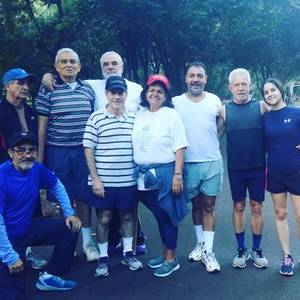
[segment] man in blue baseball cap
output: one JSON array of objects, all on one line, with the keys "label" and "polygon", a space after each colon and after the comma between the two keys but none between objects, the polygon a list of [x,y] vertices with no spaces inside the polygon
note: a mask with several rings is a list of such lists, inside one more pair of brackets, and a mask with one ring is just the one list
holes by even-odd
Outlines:
[{"label": "man in blue baseball cap", "polygon": [[[9,159],[7,148],[9,148],[9,140],[17,133],[25,134],[29,132],[32,132],[37,135],[37,115],[35,110],[27,104],[27,101],[30,97],[30,85],[34,80],[35,76],[20,68],[13,68],[4,73],[2,81],[4,86],[4,96],[0,101],[0,135],[2,138],[3,143],[0,147],[0,163],[2,163]],[[46,266],[47,261],[39,258],[31,252],[31,248],[29,247],[26,252],[27,263],[34,269],[40,269]],[[35,216],[42,216],[40,200],[37,204]]]}]

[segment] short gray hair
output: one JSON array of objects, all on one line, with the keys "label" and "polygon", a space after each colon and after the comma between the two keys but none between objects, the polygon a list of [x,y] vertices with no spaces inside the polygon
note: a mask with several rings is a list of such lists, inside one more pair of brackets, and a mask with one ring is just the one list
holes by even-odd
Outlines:
[{"label": "short gray hair", "polygon": [[229,75],[229,83],[230,85],[232,81],[234,76],[240,74],[246,75],[247,77],[247,79],[250,85],[251,81],[251,77],[249,71],[243,68],[237,68],[232,71],[231,72]]},{"label": "short gray hair", "polygon": [[73,49],[69,48],[62,48],[58,50],[55,58],[55,64],[59,63],[59,58],[62,53],[72,53],[75,57],[75,58],[79,64],[80,62],[80,60],[78,55]]},{"label": "short gray hair", "polygon": [[102,56],[101,55],[100,62],[102,68],[103,61],[105,56],[109,55],[113,55],[116,56],[120,63],[123,65],[123,61],[120,55],[114,51],[109,51],[105,52]]}]

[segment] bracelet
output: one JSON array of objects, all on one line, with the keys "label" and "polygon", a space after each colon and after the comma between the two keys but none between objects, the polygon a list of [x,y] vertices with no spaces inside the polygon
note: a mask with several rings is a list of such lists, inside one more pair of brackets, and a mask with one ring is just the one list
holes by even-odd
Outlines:
[{"label": "bracelet", "polygon": [[174,175],[182,175],[182,172],[175,172]]}]

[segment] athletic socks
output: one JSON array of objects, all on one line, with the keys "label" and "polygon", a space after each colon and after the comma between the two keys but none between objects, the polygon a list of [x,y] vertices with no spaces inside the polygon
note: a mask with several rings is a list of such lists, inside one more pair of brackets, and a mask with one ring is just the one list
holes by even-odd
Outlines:
[{"label": "athletic socks", "polygon": [[245,246],[245,232],[240,232],[242,233],[235,233],[236,239],[238,245],[238,249],[243,249],[247,248]]},{"label": "athletic socks", "polygon": [[204,243],[204,239],[203,226],[201,225],[194,225],[194,228],[197,239],[197,243],[202,243],[200,244]]},{"label": "athletic socks", "polygon": [[132,237],[128,238],[124,238],[123,236],[122,240],[123,244],[123,253],[125,254],[127,252],[132,251],[132,245],[133,239]]},{"label": "athletic socks", "polygon": [[91,232],[91,227],[82,227],[81,230],[83,242],[83,247],[87,246],[88,245],[93,244],[93,242]]},{"label": "athletic socks", "polygon": [[262,237],[262,235],[261,234],[257,235],[259,234],[252,234],[253,240],[252,250],[254,251],[258,249],[260,249],[260,245]]},{"label": "athletic socks", "polygon": [[100,252],[100,257],[108,257],[108,242],[104,242],[106,243],[98,243],[98,247]]},{"label": "athletic socks", "polygon": [[213,246],[214,236],[215,232],[213,231],[203,231],[204,239],[204,243],[205,251],[208,253],[213,251]]}]

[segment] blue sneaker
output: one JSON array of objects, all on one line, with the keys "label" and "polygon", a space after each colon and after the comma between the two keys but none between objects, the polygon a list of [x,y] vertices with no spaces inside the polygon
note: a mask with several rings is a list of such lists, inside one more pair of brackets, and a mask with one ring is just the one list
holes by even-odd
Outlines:
[{"label": "blue sneaker", "polygon": [[165,260],[161,266],[154,272],[154,275],[158,277],[166,277],[170,275],[172,273],[180,268],[180,266],[177,259],[174,260],[174,261],[170,263]]},{"label": "blue sneaker", "polygon": [[36,284],[36,288],[43,291],[48,291],[52,290],[63,291],[70,290],[76,288],[77,284],[76,282],[69,280],[65,280],[58,276],[54,276],[54,275],[49,274],[45,273],[40,273],[38,280]]},{"label": "blue sneaker", "polygon": [[145,243],[141,243],[143,244],[137,244],[136,247],[136,255],[142,255],[146,254],[147,250]]},{"label": "blue sneaker", "polygon": [[294,262],[292,256],[288,254],[283,257],[280,268],[280,274],[283,275],[289,276],[293,275]]},{"label": "blue sneaker", "polygon": [[164,262],[164,256],[162,255],[155,257],[151,259],[148,263],[148,266],[151,268],[155,269],[161,267]]}]

